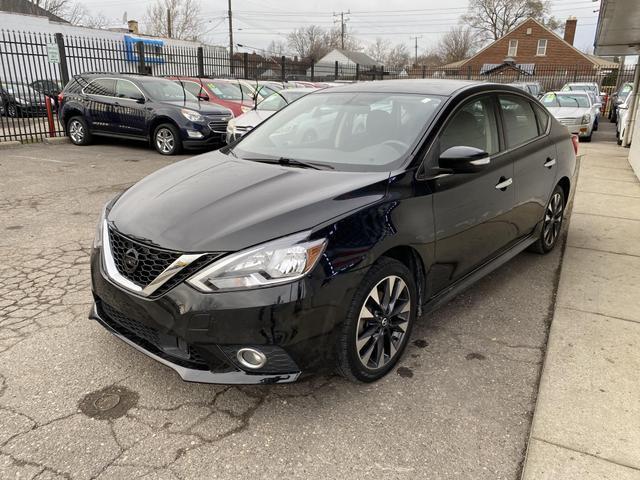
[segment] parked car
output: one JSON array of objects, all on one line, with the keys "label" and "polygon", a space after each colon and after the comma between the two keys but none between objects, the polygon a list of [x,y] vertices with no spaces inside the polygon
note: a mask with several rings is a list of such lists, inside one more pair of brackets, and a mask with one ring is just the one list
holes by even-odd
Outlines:
[{"label": "parked car", "polygon": [[46,110],[45,97],[24,83],[8,82],[0,81],[0,115],[5,115],[9,117],[32,116],[40,116],[46,114]]},{"label": "parked car", "polygon": [[[336,370],[353,381],[372,382],[388,373],[402,356],[416,320],[527,248],[546,254],[558,243],[565,210],[575,185],[577,143],[537,100],[515,88],[497,84],[451,80],[391,80],[353,84],[321,91],[303,97],[276,113],[234,145],[162,168],[110,201],[102,213],[91,258],[94,305],[89,315],[125,342],[178,372],[183,379],[196,382],[265,384],[290,382],[309,372]],[[318,109],[332,112],[334,120],[324,136],[312,142],[290,142],[284,132],[293,131],[301,118]],[[362,118],[365,129],[355,134],[353,128]]]},{"label": "parked car", "polygon": [[43,95],[55,98],[59,95],[63,88],[62,82],[56,80],[46,79],[33,81],[29,85],[30,87]]},{"label": "parked car", "polygon": [[631,118],[629,114],[630,107],[635,100],[635,92],[632,91],[626,98],[624,103],[623,103],[618,107],[619,117],[616,127],[616,136],[618,145],[622,144],[626,131],[629,127]]},{"label": "parked car", "polygon": [[541,85],[537,82],[513,82],[508,84],[522,90],[528,93],[537,98],[542,94],[542,89]]},{"label": "parked car", "polygon": [[617,123],[618,119],[618,109],[626,100],[629,95],[633,89],[633,84],[630,82],[625,82],[620,88],[620,89],[611,96],[611,105],[609,111],[609,118],[612,123]]},{"label": "parked car", "polygon": [[561,91],[565,92],[568,91],[587,91],[591,92],[595,95],[596,99],[596,103],[600,103],[601,106],[605,106],[608,99],[606,93],[601,91],[600,88],[596,82],[570,82],[572,83],[567,83],[562,87]]},{"label": "parked car", "polygon": [[202,79],[190,77],[169,77],[177,83],[184,87],[189,93],[203,101],[207,101],[224,107],[232,111],[234,116],[238,116],[252,109],[254,105],[253,94],[255,93],[251,90],[247,91],[240,82],[217,79]]},{"label": "parked car", "polygon": [[580,139],[588,142],[591,141],[593,131],[597,130],[599,111],[599,105],[593,103],[593,97],[586,91],[565,91],[561,92],[549,92],[542,97],[541,102],[557,120],[568,128],[570,132],[578,135]]},{"label": "parked car", "polygon": [[313,88],[292,88],[273,93],[257,105],[256,108],[234,119],[230,120],[227,127],[226,142],[230,143],[236,140],[278,111],[290,103],[307,94],[318,89]]},{"label": "parked car", "polygon": [[61,93],[59,117],[72,143],[82,145],[89,144],[93,135],[107,136],[147,141],[162,155],[176,154],[184,148],[199,148],[219,145],[224,142],[227,124],[233,115],[229,109],[200,101],[193,95],[171,80],[131,74],[93,73],[75,76]]}]

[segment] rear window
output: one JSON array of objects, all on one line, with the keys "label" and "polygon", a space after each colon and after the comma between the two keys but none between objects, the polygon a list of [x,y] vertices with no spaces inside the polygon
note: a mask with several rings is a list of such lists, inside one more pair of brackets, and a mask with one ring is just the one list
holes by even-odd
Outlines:
[{"label": "rear window", "polygon": [[554,107],[558,107],[589,108],[590,106],[589,97],[585,94],[557,93],[548,93],[543,97],[541,101],[545,107],[551,108]]},{"label": "rear window", "polygon": [[507,147],[512,148],[522,144],[538,136],[538,122],[532,106],[530,102],[523,98],[515,96],[507,96],[499,95],[499,101],[504,121],[504,126],[506,135]]},{"label": "rear window", "polygon": [[84,93],[92,95],[115,96],[115,79],[96,79],[90,83],[84,89]]}]

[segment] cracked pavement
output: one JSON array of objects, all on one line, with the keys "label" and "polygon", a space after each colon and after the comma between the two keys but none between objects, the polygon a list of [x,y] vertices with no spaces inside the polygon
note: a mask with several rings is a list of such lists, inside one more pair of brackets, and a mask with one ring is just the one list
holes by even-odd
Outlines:
[{"label": "cracked pavement", "polygon": [[35,145],[0,151],[0,426],[0,478],[42,479],[132,479],[269,478],[502,479],[517,480],[529,431],[561,257],[560,248],[547,257],[523,253],[442,308],[417,322],[411,342],[399,367],[379,383],[355,385],[335,376],[311,377],[297,384],[257,387],[231,387],[183,383],[175,373],[124,344],[87,318],[91,300],[88,257],[100,208],[115,193],[172,161],[136,144],[111,145],[107,141],[88,147]]}]

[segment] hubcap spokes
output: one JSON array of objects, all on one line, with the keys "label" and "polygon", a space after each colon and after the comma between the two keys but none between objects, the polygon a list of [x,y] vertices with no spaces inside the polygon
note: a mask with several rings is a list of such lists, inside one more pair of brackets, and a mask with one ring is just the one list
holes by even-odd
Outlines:
[{"label": "hubcap spokes", "polygon": [[81,142],[84,136],[84,130],[82,124],[76,121],[73,121],[70,126],[69,131],[70,136],[74,142],[79,143],[77,142]]},{"label": "hubcap spokes", "polygon": [[563,213],[563,203],[561,195],[559,193],[555,193],[552,197],[547,207],[545,214],[545,218],[543,226],[543,237],[545,244],[551,247],[559,235],[562,223]]},{"label": "hubcap spokes", "polygon": [[385,278],[373,287],[362,306],[356,331],[356,349],[361,363],[366,367],[372,369],[380,369],[395,357],[404,340],[409,321],[411,309],[411,303],[408,286],[400,277],[390,276]]},{"label": "hubcap spokes", "polygon": [[164,153],[168,153],[172,151],[174,147],[174,139],[173,135],[171,131],[167,129],[161,129],[157,134],[156,139],[156,143],[159,149]]}]

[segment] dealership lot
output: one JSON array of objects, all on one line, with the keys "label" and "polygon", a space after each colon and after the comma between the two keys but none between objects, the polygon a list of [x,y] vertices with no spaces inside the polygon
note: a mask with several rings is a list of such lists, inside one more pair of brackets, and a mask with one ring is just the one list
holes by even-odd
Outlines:
[{"label": "dealership lot", "polygon": [[409,350],[397,370],[376,384],[351,384],[338,377],[311,377],[297,384],[262,387],[230,387],[183,383],[174,372],[138,353],[86,318],[91,303],[88,258],[99,210],[108,199],[145,175],[185,156],[167,160],[141,144],[110,145],[108,141],[89,147],[33,145],[1,151],[0,169],[0,351],[0,477],[40,478],[237,478],[248,475],[258,478],[441,478],[516,479],[521,468],[554,299],[561,249],[547,256],[522,254],[416,325]]}]

